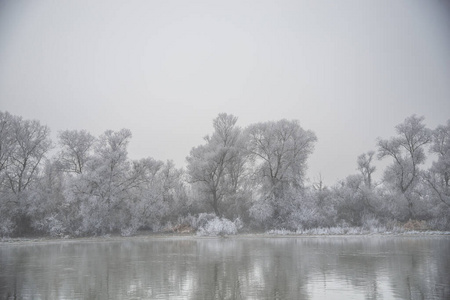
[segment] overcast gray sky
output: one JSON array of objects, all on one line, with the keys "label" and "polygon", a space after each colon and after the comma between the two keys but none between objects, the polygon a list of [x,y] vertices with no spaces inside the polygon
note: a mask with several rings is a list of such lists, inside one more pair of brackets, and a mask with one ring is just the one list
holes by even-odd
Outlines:
[{"label": "overcast gray sky", "polygon": [[375,149],[376,137],[388,138],[396,133],[394,127],[411,114],[425,115],[427,125],[433,128],[450,118],[450,4],[444,1],[402,0],[342,1],[117,1],[0,1],[0,110],[29,119],[37,119],[51,128],[53,137],[62,129],[86,129],[96,136],[107,130],[131,129],[133,136],[129,149],[130,158],[152,157],[160,160],[173,159],[178,166],[183,166],[191,148],[203,143],[203,137],[212,132],[212,119],[223,111],[239,116],[239,125],[244,127],[254,122],[283,119],[298,119],[303,128],[313,130],[318,137],[316,149],[309,161],[309,175],[312,179],[321,173],[325,183],[331,184],[355,172],[358,154]]}]

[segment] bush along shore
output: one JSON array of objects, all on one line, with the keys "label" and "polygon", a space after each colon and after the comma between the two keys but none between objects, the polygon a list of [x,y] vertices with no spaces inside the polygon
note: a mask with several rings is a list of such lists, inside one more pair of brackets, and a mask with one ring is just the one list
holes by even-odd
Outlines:
[{"label": "bush along shore", "polygon": [[361,227],[339,227],[300,229],[295,231],[283,229],[272,229],[267,231],[251,232],[243,228],[241,220],[230,221],[224,218],[219,218],[213,214],[201,214],[197,218],[191,217],[187,219],[191,222],[167,227],[158,232],[143,230],[137,232],[132,236],[126,236],[118,234],[107,234],[100,236],[79,237],[67,236],[37,236],[21,238],[8,238],[4,237],[0,239],[0,243],[6,244],[31,243],[42,243],[64,241],[69,241],[76,242],[81,241],[85,242],[112,241],[127,239],[165,238],[182,237],[182,238],[209,237],[230,237],[261,238],[290,237],[349,236],[381,236],[385,235],[390,236],[450,236],[450,231],[443,231],[429,230],[426,226],[425,222],[409,221],[403,224],[392,224],[388,226],[375,227],[366,225]]}]

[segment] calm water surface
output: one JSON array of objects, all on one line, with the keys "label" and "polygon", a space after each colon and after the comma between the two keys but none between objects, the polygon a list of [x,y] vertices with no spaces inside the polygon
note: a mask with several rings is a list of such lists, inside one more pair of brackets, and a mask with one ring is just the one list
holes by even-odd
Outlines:
[{"label": "calm water surface", "polygon": [[450,299],[450,236],[413,237],[308,237],[264,238],[260,237],[214,238],[136,238],[112,241],[81,242],[65,241],[40,244],[0,244],[0,299]]}]

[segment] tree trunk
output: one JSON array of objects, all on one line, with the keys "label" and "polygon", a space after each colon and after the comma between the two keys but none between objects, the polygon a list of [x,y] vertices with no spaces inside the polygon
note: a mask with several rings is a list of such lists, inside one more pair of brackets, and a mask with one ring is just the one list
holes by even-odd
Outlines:
[{"label": "tree trunk", "polygon": [[216,216],[220,218],[221,217],[218,207],[218,198],[216,192],[213,192],[213,200],[212,204],[214,211],[216,215]]}]

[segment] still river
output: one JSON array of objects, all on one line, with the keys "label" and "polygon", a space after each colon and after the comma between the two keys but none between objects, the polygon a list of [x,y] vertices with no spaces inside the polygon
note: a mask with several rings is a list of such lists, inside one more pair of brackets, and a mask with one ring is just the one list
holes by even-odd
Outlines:
[{"label": "still river", "polygon": [[105,239],[81,241],[72,240],[37,243],[0,243],[0,299],[450,299],[450,236],[376,236],[332,237],[240,237],[223,238],[169,237],[150,237],[109,240]]}]

